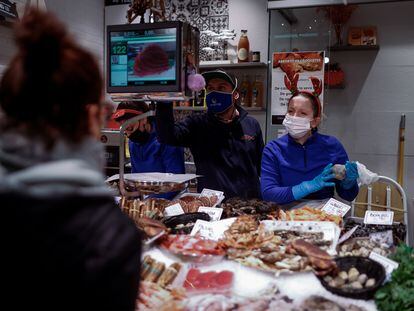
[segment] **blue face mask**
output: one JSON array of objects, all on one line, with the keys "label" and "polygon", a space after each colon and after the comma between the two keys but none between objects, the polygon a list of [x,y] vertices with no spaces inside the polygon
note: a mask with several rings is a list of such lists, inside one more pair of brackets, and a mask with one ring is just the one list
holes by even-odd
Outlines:
[{"label": "blue face mask", "polygon": [[206,98],[207,107],[209,112],[211,112],[215,114],[223,112],[229,108],[233,103],[233,93],[222,92],[218,91],[210,91],[212,92],[207,93]]}]

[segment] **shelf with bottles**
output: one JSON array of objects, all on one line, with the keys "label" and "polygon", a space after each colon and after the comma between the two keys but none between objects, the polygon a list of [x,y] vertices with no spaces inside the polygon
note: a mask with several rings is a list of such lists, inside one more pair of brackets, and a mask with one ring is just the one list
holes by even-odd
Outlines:
[{"label": "shelf with bottles", "polygon": [[260,68],[267,69],[268,65],[266,63],[260,62],[251,62],[233,63],[225,64],[215,63],[213,61],[209,62],[201,63],[199,67],[201,72],[207,69],[220,69],[218,68],[227,69],[225,68],[231,69],[235,69],[256,68]]},{"label": "shelf with bottles", "polygon": [[265,87],[264,85],[265,77],[261,74],[255,74],[251,80],[251,75],[247,74],[248,73],[243,73],[242,77],[239,84],[238,89],[240,96],[240,105],[247,108],[248,107],[259,108],[258,111],[264,107],[265,107],[266,99]]}]

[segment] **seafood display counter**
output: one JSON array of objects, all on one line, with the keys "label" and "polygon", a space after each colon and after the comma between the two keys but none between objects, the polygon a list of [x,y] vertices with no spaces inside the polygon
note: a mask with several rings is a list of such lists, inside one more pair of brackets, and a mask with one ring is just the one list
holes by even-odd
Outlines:
[{"label": "seafood display counter", "polygon": [[[137,310],[340,310],[376,310],[389,287],[396,283],[391,275],[392,269],[411,269],[414,265],[412,249],[404,250],[408,265],[392,266],[396,246],[389,244],[389,233],[386,239],[378,239],[378,235],[370,236],[377,229],[383,231],[383,227],[366,225],[348,230],[355,220],[348,222],[340,216],[327,213],[312,202],[301,204],[291,210],[282,210],[276,205],[258,200],[229,199],[222,204],[223,196],[218,192],[204,190],[202,194],[184,193],[172,201],[154,198],[145,200],[121,199],[121,209],[135,220],[136,224],[147,235],[146,248],[142,259],[140,292],[137,301]],[[394,228],[399,237],[404,237],[405,226],[384,227],[389,232]],[[140,212],[131,215],[131,206]]]},{"label": "seafood display counter", "polygon": [[154,258],[168,266],[178,261],[187,268],[181,268],[187,271],[198,267],[201,271],[228,271],[233,273],[233,281],[231,289],[227,291],[219,290],[207,290],[203,293],[196,295],[184,292],[174,293],[174,291],[179,291],[180,286],[184,283],[183,278],[185,271],[181,271],[170,287],[173,290],[167,290],[159,286],[166,293],[156,297],[147,294],[147,280],[141,287],[140,297],[137,302],[137,310],[159,310],[166,306],[172,310],[277,310],[377,310],[373,300],[367,301],[342,297],[332,294],[323,287],[316,276],[311,272],[306,272],[290,274],[283,274],[276,277],[271,274],[241,265],[233,261],[224,259],[216,264],[198,266],[187,262],[183,262],[158,248],[153,248],[144,255]]}]

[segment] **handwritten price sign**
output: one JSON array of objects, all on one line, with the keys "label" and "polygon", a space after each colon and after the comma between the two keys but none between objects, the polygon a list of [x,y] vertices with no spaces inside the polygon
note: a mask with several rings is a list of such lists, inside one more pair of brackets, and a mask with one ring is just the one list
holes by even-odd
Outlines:
[{"label": "handwritten price sign", "polygon": [[389,225],[392,225],[393,223],[394,212],[390,211],[366,211],[364,221],[365,224]]},{"label": "handwritten price sign", "polygon": [[351,209],[351,206],[350,206],[332,198],[323,206],[322,210],[326,212],[327,214],[344,217],[347,212]]}]

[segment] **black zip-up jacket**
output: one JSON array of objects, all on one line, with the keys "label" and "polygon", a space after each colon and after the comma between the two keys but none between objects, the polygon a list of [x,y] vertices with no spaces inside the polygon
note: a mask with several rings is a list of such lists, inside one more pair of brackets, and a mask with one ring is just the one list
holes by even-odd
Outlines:
[{"label": "black zip-up jacket", "polygon": [[156,117],[159,140],[166,144],[178,146],[189,147],[194,159],[197,174],[203,176],[198,179],[198,192],[205,188],[223,191],[226,199],[234,197],[249,198],[261,198],[259,178],[262,152],[264,147],[263,137],[259,123],[253,118],[249,116],[245,110],[238,106],[239,116],[229,124],[221,123],[214,115],[207,113],[196,115],[192,115],[180,122],[174,123],[172,103],[159,103],[157,106]]}]

